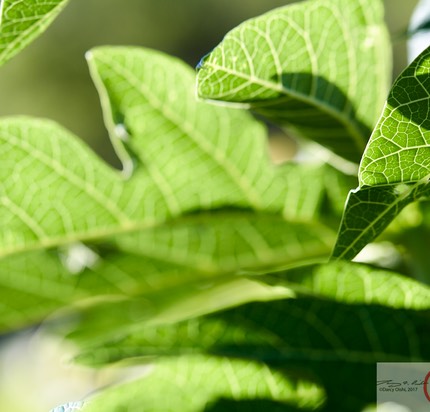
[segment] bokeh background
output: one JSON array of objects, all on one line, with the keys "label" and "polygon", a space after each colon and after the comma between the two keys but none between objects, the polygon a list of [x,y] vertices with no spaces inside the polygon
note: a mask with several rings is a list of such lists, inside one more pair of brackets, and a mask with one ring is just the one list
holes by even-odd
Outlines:
[{"label": "bokeh background", "polygon": [[[91,147],[112,164],[118,165],[104,128],[97,94],[90,78],[84,56],[86,51],[98,45],[135,45],[158,49],[181,58],[194,67],[200,58],[220,42],[227,31],[246,19],[260,14],[273,8],[294,2],[283,0],[158,0],[71,0],[69,5],[43,36],[0,69],[0,116],[17,115],[29,115],[54,119],[88,142]],[[79,399],[104,382],[101,375],[61,366],[61,359],[65,352],[58,344],[45,340],[38,331],[28,331],[20,335],[0,338],[0,412],[47,412],[57,404]],[[418,0],[386,0],[386,17],[393,40],[394,63],[393,76],[399,74],[406,64],[405,32],[412,11]]]},{"label": "bokeh background", "polygon": [[[89,75],[84,55],[87,50],[99,45],[136,45],[157,49],[181,58],[195,67],[200,58],[220,42],[226,32],[244,20],[293,1],[282,0],[127,0],[120,2],[116,0],[71,0],[64,11],[44,35],[0,69],[0,116],[22,114],[45,117],[56,120],[86,141],[105,158],[111,161],[115,160],[110,145],[106,143],[107,134],[104,129],[98,97]],[[386,13],[391,32],[396,40],[394,47],[395,56],[394,73],[398,74],[405,66],[405,46],[402,35],[407,26],[408,20],[416,0],[386,0]]]}]

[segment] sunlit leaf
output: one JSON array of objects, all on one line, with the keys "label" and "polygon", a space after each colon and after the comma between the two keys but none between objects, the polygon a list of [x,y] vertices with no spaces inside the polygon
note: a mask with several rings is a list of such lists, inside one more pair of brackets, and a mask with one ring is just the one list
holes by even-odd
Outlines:
[{"label": "sunlit leaf", "polygon": [[397,79],[393,86],[381,117],[372,135],[361,162],[359,176],[360,186],[372,186],[403,183],[416,182],[427,179],[430,173],[429,159],[430,147],[428,142],[430,134],[430,121],[427,110],[430,97],[428,92],[430,83],[430,49],[427,49],[413,61]]},{"label": "sunlit leaf", "polygon": [[263,409],[269,411],[284,411],[297,412],[310,409],[321,403],[324,394],[314,383],[287,377],[282,371],[272,370],[267,366],[258,362],[206,356],[185,356],[180,358],[166,359],[159,362],[150,369],[146,377],[119,387],[110,389],[87,403],[84,412],[99,411],[111,412],[123,409],[130,411],[159,411],[172,412],[180,410],[184,412],[223,411],[259,411]]},{"label": "sunlit leaf", "polygon": [[[3,297],[0,306],[0,330],[19,327],[42,319],[61,308],[82,300],[87,301],[97,296],[106,297],[109,301],[115,296],[121,299],[134,297],[141,298],[146,294],[165,290],[158,297],[159,301],[171,298],[174,288],[182,287],[189,288],[189,283],[203,281],[212,282],[248,270],[258,273],[268,268],[289,266],[321,258],[328,255],[334,236],[333,232],[322,226],[290,222],[273,215],[220,212],[213,214],[197,215],[172,222],[167,225],[128,235],[119,236],[110,244],[92,244],[93,248],[97,254],[94,262],[89,264],[74,262],[68,246],[51,252],[37,251],[14,255],[0,260],[0,291]],[[119,324],[123,325],[129,309],[110,303],[120,315]],[[241,302],[244,298],[239,288],[231,303]],[[206,303],[211,307],[210,302],[203,301],[197,306],[204,308]],[[114,331],[114,321],[110,325]]]},{"label": "sunlit leaf", "polygon": [[128,173],[128,167],[134,166],[132,181],[144,177],[152,182],[159,200],[145,207],[146,215],[155,208],[161,208],[170,214],[176,215],[188,209],[204,209],[226,204],[257,208],[277,208],[283,200],[280,182],[273,182],[277,170],[270,163],[267,151],[266,133],[263,127],[244,112],[212,107],[196,101],[194,91],[195,75],[191,69],[180,61],[154,51],[150,52],[135,48],[99,48],[89,53],[88,58],[92,75],[101,96],[105,119],[113,143]]},{"label": "sunlit leaf", "polygon": [[277,9],[242,24],[228,33],[222,43],[203,59],[199,66],[198,77],[198,93],[202,98],[232,102],[244,103],[257,112],[305,137],[310,138],[352,161],[358,162],[386,96],[390,73],[388,37],[384,23],[382,2],[370,0],[356,0],[346,2],[342,0],[320,0],[299,3]]},{"label": "sunlit leaf", "polygon": [[410,309],[419,310],[430,309],[430,288],[423,284],[392,272],[377,269],[366,265],[342,261],[333,261],[328,263],[312,265],[294,268],[286,271],[275,272],[262,277],[261,281],[269,284],[286,286],[300,295],[332,299],[339,302],[351,304],[358,304],[381,305],[399,309]]},{"label": "sunlit leaf", "polygon": [[419,184],[400,186],[388,185],[365,187],[350,192],[335,247],[333,253],[333,258],[352,259],[369,243],[375,240],[401,212],[407,205],[415,201],[425,199],[430,195],[430,189],[427,185]]},{"label": "sunlit leaf", "polygon": [[[356,412],[374,401],[376,362],[425,362],[430,358],[430,287],[405,276],[364,265],[338,260],[327,262],[347,191],[356,184],[352,178],[325,164],[307,165],[290,161],[277,167],[269,160],[265,126],[245,110],[234,109],[224,102],[250,109],[302,137],[312,140],[347,160],[357,163],[363,151],[358,188],[350,193],[333,257],[351,259],[368,243],[374,240],[409,203],[430,197],[430,119],[430,47],[396,80],[371,139],[367,142],[385,100],[390,70],[389,45],[381,0],[309,0],[278,9],[248,21],[231,31],[217,48],[199,62],[197,74],[183,62],[162,53],[134,47],[100,47],[86,54],[91,74],[100,95],[105,123],[122,167],[122,172],[106,164],[72,134],[53,122],[22,117],[0,119],[0,334],[38,324],[39,332],[57,333],[75,348],[74,361],[94,367],[140,364],[141,378],[103,389],[80,402],[68,402],[52,411],[219,412],[223,411]],[[40,34],[65,6],[68,0],[2,0],[0,7],[0,66]]]},{"label": "sunlit leaf", "polygon": [[[93,51],[89,57],[92,73],[102,97],[106,119],[113,142],[129,174],[125,176],[104,163],[72,134],[53,122],[22,117],[0,119],[0,225],[0,267],[5,268],[0,278],[1,292],[6,295],[0,305],[2,330],[42,320],[57,309],[94,296],[141,296],[150,291],[210,277],[216,278],[248,271],[256,272],[298,264],[328,256],[334,237],[333,230],[313,221],[318,218],[327,188],[320,172],[324,167],[309,167],[291,164],[275,167],[268,159],[264,127],[246,113],[196,102],[193,90],[196,75],[184,63],[156,52],[135,48],[101,48]],[[77,245],[82,245],[95,255],[93,264],[80,263],[73,258]],[[125,269],[115,269],[120,252],[130,259]],[[113,252],[105,253],[106,244]],[[164,77],[156,81],[153,75]],[[113,119],[122,121],[113,125]]]},{"label": "sunlit leaf", "polygon": [[428,115],[430,80],[430,49],[427,49],[399,76],[393,86],[381,117],[372,135],[361,162],[359,176],[360,187],[350,193],[333,256],[343,258],[352,258],[367,244],[373,241],[401,211],[408,203],[429,198],[430,160],[430,121]]},{"label": "sunlit leaf", "polygon": [[[101,161],[71,134],[54,123],[25,118],[2,119],[0,123],[1,155],[1,217],[0,254],[4,255],[77,241],[88,240],[145,229],[187,212],[231,206],[282,214],[287,209],[289,215],[297,209],[300,183],[289,185],[282,168],[274,168],[267,156],[264,130],[260,124],[244,113],[195,102],[192,90],[194,82],[192,71],[180,62],[158,53],[132,48],[108,48],[93,51],[90,59],[93,75],[103,98],[107,123],[111,126],[111,114],[121,118],[123,130],[128,130],[127,142],[122,142],[116,135],[112,135],[113,142],[127,165],[126,155],[133,156],[135,168],[131,177],[126,179]],[[158,81],[149,77],[155,74],[167,77]],[[113,128],[110,133],[118,132],[118,127]],[[178,116],[182,109],[184,116]]]}]

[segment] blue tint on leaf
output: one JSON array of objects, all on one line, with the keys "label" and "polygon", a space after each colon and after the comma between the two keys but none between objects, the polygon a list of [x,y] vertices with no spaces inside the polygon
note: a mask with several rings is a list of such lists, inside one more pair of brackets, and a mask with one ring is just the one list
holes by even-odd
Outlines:
[{"label": "blue tint on leaf", "polygon": [[49,412],[71,412],[80,411],[84,405],[84,403],[82,402],[70,402],[66,404],[64,404],[53,409]]},{"label": "blue tint on leaf", "polygon": [[197,71],[203,68],[203,66],[206,60],[212,52],[212,49],[211,51],[204,55],[200,60],[196,67],[196,69]]}]

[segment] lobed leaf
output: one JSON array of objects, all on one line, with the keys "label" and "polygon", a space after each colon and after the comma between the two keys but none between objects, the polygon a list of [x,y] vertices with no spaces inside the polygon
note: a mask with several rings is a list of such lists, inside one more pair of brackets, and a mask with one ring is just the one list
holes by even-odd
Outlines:
[{"label": "lobed leaf", "polygon": [[[89,53],[88,59],[92,75],[101,97],[106,125],[118,154],[127,169],[134,160],[133,178],[138,179],[142,174],[148,176],[156,185],[166,210],[175,216],[185,210],[211,208],[226,204],[259,209],[270,209],[276,201],[279,207],[279,193],[283,191],[278,182],[273,182],[276,170],[269,162],[266,144],[266,134],[264,128],[244,112],[212,107],[196,101],[194,91],[195,76],[188,66],[176,59],[168,58],[161,53],[145,51],[137,48],[107,48],[95,49]],[[126,134],[118,138],[118,130]]]},{"label": "lobed leaf", "polygon": [[46,30],[46,29],[68,3],[68,0],[2,0],[0,6],[0,65],[4,64]]},{"label": "lobed leaf", "polygon": [[[260,272],[268,268],[283,267],[326,256],[335,236],[331,229],[311,222],[318,216],[325,189],[322,179],[312,193],[306,181],[314,182],[319,171],[292,165],[275,168],[267,158],[264,128],[246,113],[196,102],[192,90],[195,79],[193,71],[180,61],[155,52],[134,48],[100,48],[89,56],[91,71],[102,97],[106,120],[115,146],[125,165],[132,159],[133,173],[126,177],[105,164],[71,133],[52,122],[21,117],[0,119],[0,225],[0,267],[5,268],[0,280],[2,299],[0,329],[5,330],[41,320],[54,310],[88,298],[91,293],[103,297],[110,295],[126,297],[139,296],[158,288],[171,288],[179,284],[210,277],[216,278],[247,271]],[[78,270],[76,277],[64,261],[64,252],[82,243],[98,256],[96,264]],[[115,269],[119,252],[131,260],[125,269]],[[149,282],[160,286],[148,287]]]},{"label": "lobed leaf", "polygon": [[201,98],[247,104],[251,109],[307,138],[313,139],[341,156],[358,163],[386,96],[390,73],[388,50],[389,42],[383,19],[383,6],[381,1],[363,0],[346,1],[340,0],[313,0],[280,8],[246,22],[231,31],[220,44],[209,55],[204,57],[198,67],[198,93]]},{"label": "lobed leaf", "polygon": [[[182,63],[157,53],[138,49],[110,48],[92,52],[90,65],[104,101],[106,119],[113,115],[108,104],[118,101],[119,107],[111,108],[123,121],[122,126],[131,133],[125,145],[113,136],[115,146],[125,157],[131,150],[136,163],[133,175],[127,180],[103,163],[68,132],[54,123],[24,118],[1,119],[0,126],[1,161],[3,165],[1,173],[1,215],[0,256],[38,248],[44,248],[72,242],[99,238],[147,228],[194,210],[207,210],[225,206],[240,207],[282,214],[286,196],[285,182],[270,163],[265,153],[264,133],[261,126],[244,113],[209,106],[196,102],[191,90],[194,82],[192,71]],[[152,73],[162,77],[159,82],[150,77]]]},{"label": "lobed leaf", "polygon": [[[299,207],[296,197],[302,195],[297,184],[287,186],[288,181],[281,170],[271,165],[265,153],[265,138],[262,126],[244,113],[197,103],[191,91],[194,82],[192,71],[183,64],[158,53],[135,49],[114,48],[94,51],[91,60],[93,76],[106,76],[107,79],[95,78],[104,101],[107,123],[113,111],[123,119],[122,127],[130,132],[126,145],[113,135],[114,144],[122,156],[133,153],[135,164],[133,175],[127,180],[102,162],[71,134],[52,122],[23,118],[2,119],[0,123],[1,162],[4,166],[0,172],[1,186],[1,224],[4,229],[0,235],[0,254],[4,256],[33,249],[50,247],[75,241],[90,240],[146,229],[194,210],[211,210],[223,207],[246,208],[257,211],[263,208],[268,213],[282,214],[286,209],[290,214]],[[149,77],[148,73],[173,77],[157,81]],[[113,103],[117,100],[120,107],[108,106],[108,100]],[[174,121],[169,117],[173,114],[178,117]]]},{"label": "lobed leaf", "polygon": [[[126,231],[139,224],[143,227],[154,225],[154,215],[143,218],[141,213],[136,212],[140,199],[130,200],[133,190],[134,182],[129,184],[126,190],[124,183],[118,174],[99,159],[70,133],[51,121],[18,117],[0,119],[0,140],[2,168],[0,172],[0,188],[1,192],[0,205],[0,221],[3,229],[0,235],[0,255],[4,256],[36,249],[41,249]],[[156,190],[148,184],[140,192],[150,192]],[[140,214],[140,220],[135,216]]]}]

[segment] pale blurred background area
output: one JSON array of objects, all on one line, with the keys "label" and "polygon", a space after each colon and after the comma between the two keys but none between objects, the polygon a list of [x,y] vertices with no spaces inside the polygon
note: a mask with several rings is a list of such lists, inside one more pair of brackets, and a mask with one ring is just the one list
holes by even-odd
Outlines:
[{"label": "pale blurred background area", "polygon": [[[196,66],[201,57],[208,52],[221,41],[226,32],[244,20],[269,10],[293,2],[284,0],[148,0],[71,0],[67,7],[46,33],[26,49],[0,69],[0,116],[27,115],[54,119],[83,139],[106,160],[117,165],[103,123],[98,97],[89,75],[84,55],[87,50],[100,45],[137,45],[161,50],[184,59],[192,66]],[[0,336],[0,412],[46,412],[58,402],[74,401],[92,391],[99,381],[92,373],[61,366],[62,354],[58,352],[58,345],[29,332],[21,335],[19,339]],[[386,16],[393,39],[394,62],[393,71],[395,77],[406,67],[406,32],[411,14],[418,0],[386,0]],[[282,151],[286,140],[278,133],[275,140],[277,151]]]}]

